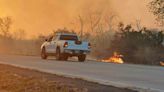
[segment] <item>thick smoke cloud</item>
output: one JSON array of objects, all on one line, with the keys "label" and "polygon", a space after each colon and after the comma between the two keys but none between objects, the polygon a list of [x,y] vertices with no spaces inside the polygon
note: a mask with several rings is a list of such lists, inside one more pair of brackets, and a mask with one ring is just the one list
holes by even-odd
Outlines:
[{"label": "thick smoke cloud", "polygon": [[97,11],[102,12],[113,12],[119,16],[120,21],[123,21],[127,23],[131,23],[135,21],[136,19],[141,20],[142,24],[148,27],[155,27],[154,22],[154,17],[149,11],[147,7],[148,2],[150,2],[150,0],[0,0],[0,16],[12,16],[14,23],[14,28],[12,29],[22,28],[26,30],[29,36],[30,35],[36,35],[40,33],[48,33],[53,29],[64,27],[67,27],[74,18],[81,14]]}]

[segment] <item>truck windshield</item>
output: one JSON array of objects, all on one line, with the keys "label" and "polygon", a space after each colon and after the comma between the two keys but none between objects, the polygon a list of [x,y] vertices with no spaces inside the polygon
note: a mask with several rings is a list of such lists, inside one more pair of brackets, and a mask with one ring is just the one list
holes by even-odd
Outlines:
[{"label": "truck windshield", "polygon": [[78,40],[78,37],[73,35],[61,35],[60,38],[60,40],[70,40],[74,41]]}]

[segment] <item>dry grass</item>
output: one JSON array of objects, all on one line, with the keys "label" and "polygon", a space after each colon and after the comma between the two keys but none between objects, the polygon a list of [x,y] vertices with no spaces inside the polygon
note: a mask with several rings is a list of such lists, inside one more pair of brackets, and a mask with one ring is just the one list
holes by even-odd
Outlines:
[{"label": "dry grass", "polygon": [[74,88],[70,86],[63,85],[62,83],[58,83],[54,81],[49,81],[44,78],[27,77],[24,77],[17,74],[12,73],[8,71],[0,71],[0,92],[87,92],[87,89],[82,89]]}]

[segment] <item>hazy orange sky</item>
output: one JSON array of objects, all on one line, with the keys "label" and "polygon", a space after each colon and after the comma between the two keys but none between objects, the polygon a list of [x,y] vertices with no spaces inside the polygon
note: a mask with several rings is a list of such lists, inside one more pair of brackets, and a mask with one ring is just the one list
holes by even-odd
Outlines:
[{"label": "hazy orange sky", "polygon": [[148,27],[155,27],[154,22],[154,17],[149,11],[147,7],[148,2],[152,1],[150,0],[0,0],[0,16],[11,16],[13,20],[13,30],[20,28],[25,29],[27,32],[28,36],[30,36],[40,34],[48,33],[52,31],[52,29],[62,28],[65,27],[69,27],[70,24],[72,20],[80,14],[85,13],[83,12],[88,12],[88,10],[102,10],[107,11],[105,10],[111,11],[118,15],[120,20],[125,22],[128,23],[133,23],[136,19],[140,19],[143,25],[147,26]]}]

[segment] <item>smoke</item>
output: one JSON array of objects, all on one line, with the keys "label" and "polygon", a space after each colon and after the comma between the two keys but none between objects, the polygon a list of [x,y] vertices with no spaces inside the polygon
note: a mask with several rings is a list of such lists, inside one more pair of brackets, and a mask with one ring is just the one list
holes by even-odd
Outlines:
[{"label": "smoke", "polygon": [[46,34],[50,33],[53,29],[65,27],[69,27],[70,24],[72,20],[76,18],[79,14],[87,14],[91,12],[100,12],[105,13],[112,12],[116,14],[119,18],[119,20],[124,22],[127,23],[134,23],[135,20],[141,20],[141,24],[148,27],[156,27],[154,23],[154,17],[149,11],[147,7],[147,3],[148,4],[150,0],[0,0],[0,16],[11,16],[14,20],[14,28],[12,29],[17,29],[21,28],[26,30],[30,38],[31,35],[43,34],[47,33]]},{"label": "smoke", "polygon": [[114,11],[116,11],[121,20],[127,23],[129,23],[133,22],[137,20],[140,20],[142,25],[149,27],[155,27],[157,26],[153,23],[155,23],[155,19],[153,15],[153,13],[152,15],[149,11],[148,5],[151,0],[123,0],[125,1],[119,0],[112,0],[113,4],[112,5]]}]

